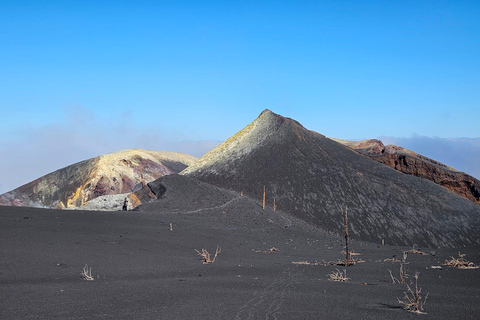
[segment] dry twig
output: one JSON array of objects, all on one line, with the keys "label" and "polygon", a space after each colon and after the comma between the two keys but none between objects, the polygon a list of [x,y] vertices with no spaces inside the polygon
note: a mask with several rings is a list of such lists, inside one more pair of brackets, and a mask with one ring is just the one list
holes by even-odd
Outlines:
[{"label": "dry twig", "polygon": [[366,261],[367,260],[359,259],[351,259],[350,257],[348,265],[347,263],[346,265],[346,260],[342,260],[332,261],[326,262],[325,265],[330,265],[347,266],[353,266],[357,264],[358,263],[365,263]]},{"label": "dry twig", "polygon": [[403,264],[401,264],[399,274],[400,280],[393,276],[393,275],[390,269],[389,271],[392,281],[392,283],[404,284],[408,278],[409,277],[406,271],[405,265]]},{"label": "dry twig", "polygon": [[199,256],[201,256],[203,259],[203,263],[206,264],[214,263],[218,254],[221,252],[221,249],[218,245],[214,256],[212,260],[211,257],[211,255],[204,247],[201,252],[195,249],[195,250]]},{"label": "dry twig", "polygon": [[389,271],[392,281],[393,284],[400,283],[398,279],[394,277],[391,270],[389,270]]},{"label": "dry twig", "polygon": [[[349,252],[350,256],[358,256],[362,254],[356,252],[353,250],[352,250]],[[342,254],[346,254],[346,253],[345,249],[341,251]]]},{"label": "dry twig", "polygon": [[464,258],[466,254],[461,254],[459,251],[459,258],[457,259],[458,258],[451,257],[451,260],[446,260],[444,264],[444,265],[448,266],[452,266],[461,269],[476,269],[480,267],[478,266],[477,266],[472,262],[470,262],[465,259]]},{"label": "dry twig", "polygon": [[325,266],[327,265],[325,261],[320,262],[316,261],[315,262],[303,261],[293,261],[292,264],[301,265],[316,265],[314,266],[320,265]]},{"label": "dry twig", "polygon": [[[328,261],[322,260],[321,262],[315,261],[316,262],[302,261],[293,261],[292,264],[305,265],[316,265],[329,266],[334,265],[341,266],[345,266],[345,260]],[[364,263],[367,261],[360,259],[351,259],[349,264],[350,266],[354,265],[358,263]]]},{"label": "dry twig", "polygon": [[275,247],[273,247],[265,251],[257,250],[254,252],[259,253],[273,253],[278,251],[280,250]]},{"label": "dry twig", "polygon": [[327,275],[328,276],[330,281],[344,282],[348,281],[349,278],[347,278],[346,273],[346,269],[343,270],[343,273],[337,269],[336,270],[338,271],[333,271],[332,273]]},{"label": "dry twig", "polygon": [[404,262],[403,260],[395,258],[387,258],[382,261],[387,262],[396,262],[400,263]]},{"label": "dry twig", "polygon": [[82,279],[88,281],[93,281],[94,279],[91,274],[91,268],[89,269],[87,264],[86,263],[82,270],[81,275]]},{"label": "dry twig", "polygon": [[407,257],[406,253],[407,254],[410,253],[414,254],[427,255],[427,253],[423,252],[422,251],[415,248],[415,247],[411,247],[413,248],[409,250],[403,252],[404,258],[405,261]]}]

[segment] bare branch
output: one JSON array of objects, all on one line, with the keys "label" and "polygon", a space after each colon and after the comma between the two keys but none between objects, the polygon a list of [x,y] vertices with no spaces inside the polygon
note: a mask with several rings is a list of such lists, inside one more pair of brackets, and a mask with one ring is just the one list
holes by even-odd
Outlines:
[{"label": "bare branch", "polygon": [[344,282],[348,281],[349,278],[347,278],[346,273],[346,269],[343,270],[343,273],[337,269],[336,270],[338,271],[333,271],[332,273],[327,275],[328,276],[330,281]]},{"label": "bare branch", "polygon": [[93,281],[94,279],[91,274],[91,268],[89,269],[87,264],[86,263],[82,270],[81,275],[82,279],[88,281]]},{"label": "bare branch", "polygon": [[407,292],[404,292],[404,300],[397,298],[398,302],[404,305],[404,309],[414,313],[421,314],[425,314],[424,309],[425,304],[428,297],[428,294],[423,298],[421,294],[422,290],[418,288],[418,281],[419,273],[417,272],[414,277],[415,281],[415,286],[414,290],[407,284]]},{"label": "bare branch", "polygon": [[451,257],[451,260],[446,260],[444,264],[444,265],[449,266],[451,266],[462,269],[477,269],[480,267],[469,261],[468,262],[465,258],[464,260],[465,254],[461,254],[459,251],[459,257],[458,259],[453,257]]},{"label": "bare branch", "polygon": [[211,255],[204,247],[201,252],[196,249],[194,250],[198,253],[196,254],[200,256],[203,258],[203,263],[206,264],[214,263],[219,253],[221,253],[221,249],[218,245],[214,256],[212,260],[211,257]]}]

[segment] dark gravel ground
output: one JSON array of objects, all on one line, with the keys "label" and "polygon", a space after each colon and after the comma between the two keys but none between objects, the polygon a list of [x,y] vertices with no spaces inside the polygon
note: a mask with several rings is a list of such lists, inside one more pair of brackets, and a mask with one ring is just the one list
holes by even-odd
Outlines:
[{"label": "dark gravel ground", "polygon": [[[429,296],[425,307],[426,315],[416,315],[403,310],[397,300],[406,289],[406,285],[392,284],[388,269],[398,275],[399,263],[383,262],[385,258],[400,257],[407,248],[352,241],[351,246],[366,262],[347,268],[348,283],[330,282],[327,275],[336,269],[343,270],[340,266],[299,265],[291,263],[301,261],[330,261],[342,258],[343,239],[315,228],[283,212],[263,211],[259,203],[231,192],[216,190],[225,198],[207,203],[195,208],[194,202],[181,204],[181,193],[166,193],[164,198],[132,212],[65,211],[14,207],[0,207],[0,319],[418,319],[478,319],[480,312],[480,270],[460,270],[447,267],[432,269],[434,265],[442,265],[445,259],[458,254],[458,249],[439,249],[432,255],[408,255],[406,268],[409,274],[420,271],[419,285]],[[204,265],[193,249],[205,248],[214,253],[217,244],[222,250],[215,263]],[[459,249],[469,261],[480,263],[480,246]],[[92,269],[93,281],[82,280],[79,275],[86,262]],[[261,253],[271,247],[280,249],[274,253]],[[195,192],[193,187],[183,186],[187,192]],[[180,211],[174,208],[175,201],[184,209]]]}]

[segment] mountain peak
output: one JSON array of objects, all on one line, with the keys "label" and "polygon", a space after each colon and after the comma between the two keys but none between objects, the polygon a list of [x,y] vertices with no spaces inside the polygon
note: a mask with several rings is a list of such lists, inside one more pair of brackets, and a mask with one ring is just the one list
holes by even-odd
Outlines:
[{"label": "mountain peak", "polygon": [[[298,132],[307,130],[296,121],[277,114],[266,108],[257,118],[241,130],[202,157],[194,164],[184,170],[181,174],[188,174],[198,169],[196,168],[214,167],[214,163],[219,159],[223,159],[230,162],[234,162],[243,157],[252,151],[260,147],[262,144],[273,136],[280,135],[288,136],[284,131],[294,131]],[[298,127],[297,130],[293,128]]]},{"label": "mountain peak", "polygon": [[[261,201],[265,187],[267,205],[272,205],[274,200],[276,208],[289,213],[332,232],[342,231],[341,215],[342,209],[348,207],[351,234],[354,238],[378,243],[383,239],[390,244],[401,245],[418,245],[436,247],[472,245],[479,242],[478,235],[479,225],[477,217],[480,212],[479,206],[429,181],[396,171],[316,132],[308,130],[295,120],[278,115],[266,109],[250,124],[180,173],[229,190],[233,190]],[[365,149],[384,149],[383,144],[378,139],[357,144]],[[457,219],[457,223],[452,223],[453,216]]]},{"label": "mountain peak", "polygon": [[284,117],[278,114],[267,108],[265,109],[260,113],[259,117],[265,116],[269,116],[273,117],[284,118]]},{"label": "mountain peak", "polygon": [[275,113],[269,109],[264,109],[260,114],[253,122],[258,122],[259,120],[261,124],[263,124],[274,121],[282,120],[286,119],[284,117],[280,115]]}]

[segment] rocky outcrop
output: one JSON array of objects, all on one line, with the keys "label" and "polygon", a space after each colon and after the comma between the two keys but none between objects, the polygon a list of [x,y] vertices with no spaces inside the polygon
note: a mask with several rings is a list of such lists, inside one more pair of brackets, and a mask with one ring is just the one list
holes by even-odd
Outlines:
[{"label": "rocky outcrop", "polygon": [[197,158],[185,154],[170,152],[162,152],[135,149],[121,151],[99,156],[55,171],[7,193],[0,195],[0,205],[26,206],[56,208],[72,208],[79,207],[91,200],[101,196],[130,193],[140,189],[147,183],[166,175],[179,172],[195,162]]},{"label": "rocky outcrop", "polygon": [[[308,130],[297,122],[266,110],[257,119],[181,173],[188,176],[262,201],[264,187],[267,206],[289,213],[332,232],[342,233],[342,210],[348,207],[350,233],[353,238],[380,243],[384,239],[385,243],[399,245],[414,245],[436,247],[470,245],[480,243],[480,206],[469,201],[427,180],[398,172],[318,133]],[[372,144],[363,147],[374,152],[376,146]]]},{"label": "rocky outcrop", "polygon": [[399,146],[393,145],[389,145],[385,146],[380,140],[373,139],[361,141],[350,141],[338,139],[333,139],[363,154],[376,161],[384,164],[400,172],[429,180],[475,203],[480,204],[480,181],[465,173],[459,171],[444,164]]}]

